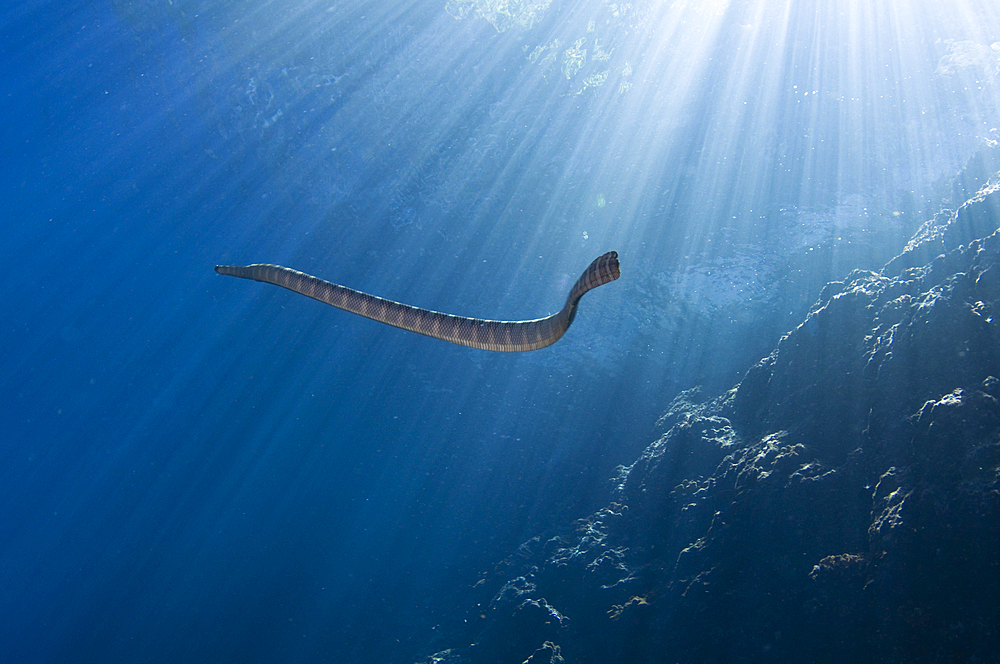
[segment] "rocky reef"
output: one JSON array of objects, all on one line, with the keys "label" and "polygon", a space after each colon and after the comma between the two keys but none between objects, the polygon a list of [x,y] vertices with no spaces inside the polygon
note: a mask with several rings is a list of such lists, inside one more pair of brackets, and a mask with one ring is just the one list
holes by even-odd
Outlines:
[{"label": "rocky reef", "polygon": [[1000,333],[1000,179],[996,176],[967,203],[926,223],[901,253],[878,272],[858,271],[826,286],[805,319],[727,393],[711,399],[691,390],[675,399],[662,421],[664,434],[618,475],[609,505],[564,529],[534,538],[485,576],[469,595],[470,631],[423,662],[519,663],[524,662],[746,662],[755,661],[994,662],[1000,648]]}]

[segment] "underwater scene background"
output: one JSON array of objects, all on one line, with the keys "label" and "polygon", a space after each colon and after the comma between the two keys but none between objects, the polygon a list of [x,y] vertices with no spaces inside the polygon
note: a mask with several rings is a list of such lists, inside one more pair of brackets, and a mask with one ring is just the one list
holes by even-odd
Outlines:
[{"label": "underwater scene background", "polygon": [[[0,184],[2,195],[0,378],[0,660],[14,662],[391,662],[990,661],[999,648],[1000,358],[994,310],[1000,301],[995,230],[1000,227],[1000,8],[991,0],[835,0],[662,2],[429,0],[375,2],[28,0],[0,10]],[[525,320],[556,312],[585,266],[610,249],[620,254],[622,278],[585,296],[569,333],[552,347],[514,355],[464,348],[378,324],[274,287],[215,275],[214,264],[276,263],[413,306],[478,318]]]}]

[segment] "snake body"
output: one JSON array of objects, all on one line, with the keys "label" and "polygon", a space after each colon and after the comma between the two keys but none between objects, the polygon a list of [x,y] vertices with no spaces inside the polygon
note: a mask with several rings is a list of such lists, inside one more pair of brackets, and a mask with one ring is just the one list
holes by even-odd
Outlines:
[{"label": "snake body", "polygon": [[462,317],[415,307],[347,288],[289,268],[270,264],[256,264],[244,266],[215,265],[215,271],[222,274],[274,284],[328,304],[389,325],[457,344],[492,351],[528,351],[550,346],[564,334],[574,319],[578,302],[585,292],[619,278],[620,270],[617,252],[611,251],[594,260],[573,286],[562,310],[545,318],[523,321],[501,321]]}]

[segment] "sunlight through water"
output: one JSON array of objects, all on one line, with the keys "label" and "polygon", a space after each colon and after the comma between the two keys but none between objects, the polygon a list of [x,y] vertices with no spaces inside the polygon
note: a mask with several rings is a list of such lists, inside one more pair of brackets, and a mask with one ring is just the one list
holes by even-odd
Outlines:
[{"label": "sunlight through water", "polygon": [[[2,178],[7,206],[4,349],[4,439],[0,496],[17,513],[0,530],[11,610],[0,637],[40,661],[65,661],[82,648],[96,661],[331,661],[407,662],[440,629],[472,629],[481,612],[440,617],[443,588],[468,589],[530,539],[606,507],[613,478],[663,432],[660,417],[676,395],[725,395],[805,319],[826,284],[860,270],[879,271],[930,218],[967,200],[1000,165],[1000,4],[995,0],[361,0],[203,0],[64,2],[28,0],[12,4],[0,24],[5,62]],[[348,314],[269,285],[217,276],[212,266],[272,263],[424,309],[484,319],[528,320],[559,312],[573,283],[594,258],[613,250],[621,257],[621,278],[585,295],[568,333],[550,348],[522,354],[494,354],[440,342]]]}]

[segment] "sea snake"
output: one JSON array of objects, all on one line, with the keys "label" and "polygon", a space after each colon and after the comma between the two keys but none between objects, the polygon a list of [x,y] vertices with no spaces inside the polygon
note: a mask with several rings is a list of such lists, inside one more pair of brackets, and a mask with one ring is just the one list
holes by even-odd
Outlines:
[{"label": "sea snake", "polygon": [[494,351],[530,351],[551,345],[565,333],[574,319],[578,302],[585,292],[619,278],[620,270],[617,252],[611,251],[594,260],[573,286],[562,310],[545,318],[523,321],[499,321],[462,317],[410,306],[341,286],[289,268],[267,264],[240,266],[216,265],[215,271],[222,274],[274,284],[331,305],[386,324],[460,345]]}]

